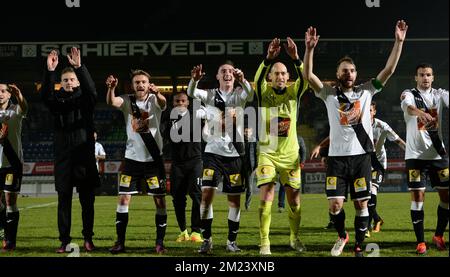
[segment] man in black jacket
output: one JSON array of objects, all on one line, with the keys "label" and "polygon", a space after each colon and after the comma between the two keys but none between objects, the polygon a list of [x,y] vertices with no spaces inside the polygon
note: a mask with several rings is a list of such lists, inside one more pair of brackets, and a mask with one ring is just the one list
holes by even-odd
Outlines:
[{"label": "man in black jacket", "polygon": [[58,219],[59,239],[62,245],[55,251],[59,253],[70,252],[69,244],[71,240],[70,234],[71,222],[71,211],[73,187],[77,188],[82,209],[84,247],[87,252],[95,249],[92,241],[94,218],[94,204],[95,198],[94,189],[100,185],[94,152],[94,134],[93,114],[97,96],[94,83],[85,65],[81,64],[80,50],[73,47],[70,55],[67,56],[71,67],[64,68],[61,74],[61,88],[58,92],[54,90],[57,76],[55,70],[58,64],[58,54],[55,49],[47,56],[47,65],[42,92],[42,99],[54,117],[55,138],[54,143],[55,158],[54,165],[56,190],[58,194]]}]

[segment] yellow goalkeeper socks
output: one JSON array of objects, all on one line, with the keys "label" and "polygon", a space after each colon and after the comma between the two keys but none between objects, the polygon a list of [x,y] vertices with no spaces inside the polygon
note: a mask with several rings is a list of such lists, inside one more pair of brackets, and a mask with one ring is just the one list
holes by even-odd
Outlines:
[{"label": "yellow goalkeeper socks", "polygon": [[260,233],[261,245],[270,245],[269,235],[270,229],[271,217],[271,213],[272,201],[265,201],[261,200],[260,203],[259,211]]},{"label": "yellow goalkeeper socks", "polygon": [[290,228],[290,241],[294,241],[298,238],[299,234],[300,225],[301,219],[301,210],[300,205],[294,206],[290,206],[288,203],[289,207],[288,212],[288,216]]}]

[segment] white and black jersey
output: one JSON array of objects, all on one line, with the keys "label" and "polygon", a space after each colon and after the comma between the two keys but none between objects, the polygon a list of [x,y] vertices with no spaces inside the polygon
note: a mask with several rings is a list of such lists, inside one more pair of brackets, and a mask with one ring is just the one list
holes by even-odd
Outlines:
[{"label": "white and black jersey", "polygon": [[[97,156],[101,156],[106,155],[106,153],[103,146],[99,142],[95,142],[95,155]],[[96,163],[97,167],[97,170],[99,170],[99,162],[97,159]]]},{"label": "white and black jersey", "polygon": [[[0,110],[0,124],[6,125],[7,131],[7,137],[10,144],[20,162],[23,163],[23,156],[21,136],[22,124],[22,120],[25,116],[25,115],[19,105],[12,104],[5,110]],[[8,159],[5,154],[4,149],[3,142],[0,146],[0,168],[7,168],[11,167],[10,161]]]},{"label": "white and black jersey", "polygon": [[330,86],[325,84],[319,92],[315,92],[316,97],[320,98],[324,101],[327,108],[327,112],[330,126],[330,137],[329,156],[353,156],[368,153],[373,151],[373,134],[370,115],[370,107],[373,95],[380,91],[374,87],[371,80],[359,86],[355,86],[351,92],[342,93],[339,88]]},{"label": "white and black jersey", "polygon": [[[442,113],[444,106],[449,107],[449,90],[431,88],[430,90],[424,91],[416,89],[410,89],[403,91],[401,98],[401,107],[404,112],[404,117],[406,124],[406,129],[407,133],[406,142],[405,159],[436,160],[443,158],[437,152],[436,147],[444,147],[442,140],[442,130],[441,126],[442,122]],[[410,115],[408,112],[408,106],[416,107],[431,114],[436,120],[431,124],[425,125],[418,120],[417,116]],[[433,145],[433,140],[429,132],[437,132],[439,141],[441,145]],[[416,103],[423,103],[423,107],[417,107]]]},{"label": "white and black jersey", "polygon": [[160,107],[157,101],[156,95],[149,93],[148,97],[142,101],[136,100],[136,104],[140,111],[141,118],[134,118],[129,95],[124,95],[118,96],[123,99],[123,102],[119,109],[121,110],[124,116],[126,126],[127,138],[125,157],[127,159],[142,162],[149,162],[154,160],[139,133],[146,133],[151,132],[159,148],[161,155],[162,155],[163,140],[160,131],[160,126],[161,114],[167,107]]},{"label": "white and black jersey", "polygon": [[[188,95],[193,98],[201,100],[206,107],[207,119],[207,125],[210,129],[213,126],[219,126],[219,122],[221,119],[221,108],[217,106],[217,102],[224,103],[225,107],[241,107],[243,112],[247,101],[253,101],[254,92],[250,84],[245,80],[241,87],[237,87],[230,93],[222,92],[219,88],[203,90],[197,88],[198,80],[197,82],[191,79],[188,86]],[[235,148],[233,144],[233,139],[228,133],[224,133],[221,135],[213,135],[208,137],[205,149],[205,153],[211,153],[227,157],[239,157],[239,153]],[[243,135],[244,121],[237,120],[236,125],[237,134],[236,135],[237,141],[244,142]],[[220,97],[220,100],[215,98]]]},{"label": "white and black jersey", "polygon": [[385,122],[376,118],[374,118],[372,126],[375,149],[377,159],[385,170],[387,167],[387,155],[386,150],[384,145],[387,137],[388,140],[393,142],[399,139],[399,137],[393,129]]}]

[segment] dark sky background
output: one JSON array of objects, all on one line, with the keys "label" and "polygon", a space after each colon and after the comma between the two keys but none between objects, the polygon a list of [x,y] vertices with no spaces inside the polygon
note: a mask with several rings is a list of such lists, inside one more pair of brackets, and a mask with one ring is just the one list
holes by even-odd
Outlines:
[{"label": "dark sky background", "polygon": [[227,38],[241,39],[283,37],[290,36],[299,38],[304,36],[305,29],[311,25],[317,27],[322,38],[389,38],[393,36],[393,27],[397,19],[405,19],[410,27],[408,34],[408,38],[448,38],[449,30],[449,0],[379,0],[380,8],[368,8],[365,0],[317,0],[308,2],[299,0],[275,1],[209,1],[164,0],[160,1],[116,0],[112,1],[102,0],[80,0],[81,8],[66,8],[65,0],[43,1],[34,1],[2,0],[0,4],[2,19],[0,26],[0,42],[25,41],[123,40],[192,39],[220,39]]}]

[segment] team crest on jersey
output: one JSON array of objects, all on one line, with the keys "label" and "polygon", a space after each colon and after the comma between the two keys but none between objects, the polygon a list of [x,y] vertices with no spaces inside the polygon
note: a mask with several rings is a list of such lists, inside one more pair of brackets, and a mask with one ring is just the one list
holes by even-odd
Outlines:
[{"label": "team crest on jersey", "polygon": [[366,191],[367,189],[367,185],[366,181],[364,177],[360,177],[362,178],[359,178],[354,181],[354,185],[355,191],[356,192]]},{"label": "team crest on jersey", "polygon": [[440,182],[448,182],[449,180],[449,168],[445,168],[445,169],[438,171],[438,175],[440,180]]},{"label": "team crest on jersey", "polygon": [[158,178],[157,176],[153,176],[153,177],[148,178],[146,181],[149,189],[158,189],[160,187]]},{"label": "team crest on jersey", "polygon": [[131,176],[126,175],[122,174],[120,178],[120,186],[123,187],[130,187],[131,180]]},{"label": "team crest on jersey", "polygon": [[5,185],[11,185],[13,184],[13,180],[14,178],[13,174],[6,174],[5,181]]},{"label": "team crest on jersey", "polygon": [[329,177],[327,177],[326,180],[326,190],[336,190],[337,182],[337,177],[333,176]]},{"label": "team crest on jersey", "polygon": [[421,181],[420,170],[414,169],[410,169],[409,172],[409,182],[419,182]]},{"label": "team crest on jersey", "polygon": [[338,110],[340,118],[340,124],[344,126],[349,126],[356,125],[361,122],[362,113],[361,112],[361,104],[359,100],[358,100],[353,103],[341,103],[339,108]]},{"label": "team crest on jersey", "polygon": [[232,187],[236,186],[240,186],[242,185],[241,176],[240,174],[233,174],[229,176],[230,180],[230,183]]},{"label": "team crest on jersey", "polygon": [[213,169],[204,169],[203,172],[203,180],[210,181],[214,180],[213,179],[214,171]]}]

